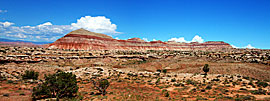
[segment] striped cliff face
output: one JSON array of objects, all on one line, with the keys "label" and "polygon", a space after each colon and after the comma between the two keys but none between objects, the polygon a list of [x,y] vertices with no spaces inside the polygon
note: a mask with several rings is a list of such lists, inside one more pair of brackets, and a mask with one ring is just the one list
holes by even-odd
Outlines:
[{"label": "striped cliff face", "polygon": [[136,51],[153,50],[220,50],[233,48],[229,44],[224,42],[218,41],[214,41],[202,43],[192,42],[193,43],[188,43],[168,42],[156,41],[146,42],[141,39],[137,38],[134,38],[126,40],[118,40],[104,34],[96,33],[88,31],[84,29],[79,29],[69,33],[63,37],[57,40],[53,43],[49,45],[48,44],[48,48],[55,49],[66,49],[87,50],[132,50]]}]

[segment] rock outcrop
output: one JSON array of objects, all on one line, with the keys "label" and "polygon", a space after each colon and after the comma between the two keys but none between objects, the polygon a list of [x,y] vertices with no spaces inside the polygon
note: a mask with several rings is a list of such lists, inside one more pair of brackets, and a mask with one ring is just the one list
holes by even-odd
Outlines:
[{"label": "rock outcrop", "polygon": [[146,42],[139,38],[133,38],[126,40],[118,40],[104,34],[96,33],[88,31],[84,29],[79,29],[69,33],[48,46],[48,48],[55,49],[65,49],[86,50],[132,50],[136,51],[153,50],[222,50],[231,49],[232,47],[227,43],[220,41],[212,41],[201,43],[194,42],[188,43],[182,43],[169,41],[169,42],[156,41]]}]

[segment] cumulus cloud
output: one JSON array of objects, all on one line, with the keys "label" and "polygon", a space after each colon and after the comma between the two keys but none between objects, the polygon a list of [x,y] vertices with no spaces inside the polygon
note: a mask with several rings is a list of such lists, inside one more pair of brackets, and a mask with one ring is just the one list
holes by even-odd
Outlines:
[{"label": "cumulus cloud", "polygon": [[235,48],[240,48],[236,46],[231,44],[232,47]]},{"label": "cumulus cloud", "polygon": [[27,38],[27,36],[23,34],[19,33],[14,35],[10,34],[6,34],[6,36],[11,37],[23,38]]},{"label": "cumulus cloud", "polygon": [[172,38],[167,41],[169,41],[182,42],[188,42],[183,38],[185,37],[182,37],[178,38]]},{"label": "cumulus cloud", "polygon": [[253,48],[256,48],[250,45],[252,44],[248,44],[248,45],[243,48],[255,49]]},{"label": "cumulus cloud", "polygon": [[5,13],[9,11],[6,10],[0,10],[0,13]]},{"label": "cumulus cloud", "polygon": [[[151,41],[147,39],[149,38],[143,38],[141,39],[147,42],[149,42]],[[153,41],[157,41],[159,40],[153,39],[151,40]]]},{"label": "cumulus cloud", "polygon": [[191,43],[192,42],[196,42],[203,43],[205,41],[202,39],[203,38],[197,35],[192,39]]},{"label": "cumulus cloud", "polygon": [[197,35],[195,36],[194,37],[191,41],[186,41],[184,37],[174,38],[169,39],[168,41],[182,42],[188,43],[191,42],[196,42],[203,43],[204,41],[205,40],[201,38],[203,37],[201,37]]},{"label": "cumulus cloud", "polygon": [[86,29],[90,31],[101,33],[104,33],[113,34],[120,33],[116,31],[117,27],[116,25],[111,23],[110,19],[107,18],[103,16],[92,17],[90,16],[86,16],[84,17],[80,17],[82,18],[78,19],[76,23],[72,23],[71,26],[76,29],[82,28]]},{"label": "cumulus cloud", "polygon": [[242,47],[238,47],[234,45],[230,45],[234,48],[245,48],[252,49],[256,48],[250,45],[252,44],[248,44],[247,46]]},{"label": "cumulus cloud", "polygon": [[146,38],[143,38],[141,39],[147,42],[148,42],[150,41]]},{"label": "cumulus cloud", "polygon": [[52,42],[68,33],[69,32],[76,29],[83,28],[88,30],[94,32],[102,33],[110,35],[114,35],[118,33],[120,33],[116,31],[117,26],[116,25],[111,23],[110,19],[107,18],[103,16],[94,17],[88,16],[87,16],[79,18],[76,23],[72,23],[69,25],[53,25],[53,23],[49,22],[45,22],[41,24],[34,26],[16,26],[15,23],[6,21],[7,22],[0,22],[0,36],[11,39],[20,39],[33,41],[48,41]]},{"label": "cumulus cloud", "polygon": [[3,25],[3,27],[8,27],[14,24],[14,23],[9,22],[5,21],[7,22],[0,22],[0,25]]},{"label": "cumulus cloud", "polygon": [[42,24],[35,26],[15,26],[15,24],[11,22],[7,22],[8,21],[4,22],[0,22],[0,36],[9,38],[14,39],[19,39],[34,40],[39,39],[36,41],[53,41],[56,39],[51,37],[58,37],[62,36],[66,33],[70,32],[72,29],[70,25],[54,25],[50,22],[46,22]]},{"label": "cumulus cloud", "polygon": [[42,27],[51,26],[53,24],[51,22],[48,22],[38,25],[38,27]]}]

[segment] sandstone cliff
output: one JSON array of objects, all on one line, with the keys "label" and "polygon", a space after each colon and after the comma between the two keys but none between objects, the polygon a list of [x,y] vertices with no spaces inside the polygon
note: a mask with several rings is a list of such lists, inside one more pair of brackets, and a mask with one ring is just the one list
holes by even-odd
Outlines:
[{"label": "sandstone cliff", "polygon": [[84,29],[79,29],[69,33],[63,37],[57,40],[53,43],[48,46],[48,48],[55,49],[66,49],[87,50],[132,50],[136,51],[151,50],[221,50],[233,48],[229,44],[221,41],[212,41],[201,43],[194,42],[190,43],[167,42],[157,41],[146,42],[139,38],[134,38],[126,40],[118,40],[104,34],[96,33],[88,31]]}]

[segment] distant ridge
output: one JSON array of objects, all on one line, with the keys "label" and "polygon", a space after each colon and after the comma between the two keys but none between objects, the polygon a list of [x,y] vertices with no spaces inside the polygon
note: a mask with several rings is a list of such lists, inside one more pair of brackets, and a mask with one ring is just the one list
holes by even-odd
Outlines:
[{"label": "distant ridge", "polygon": [[67,34],[63,37],[48,45],[48,48],[55,49],[65,49],[86,50],[132,50],[136,51],[155,50],[223,50],[230,49],[233,47],[230,45],[222,41],[210,41],[202,43],[194,42],[190,43],[186,43],[172,42],[173,41],[168,42],[156,41],[146,42],[143,40],[139,38],[133,38],[126,40],[120,40],[114,39],[111,37],[107,35],[99,33],[91,32],[87,30],[83,29],[79,29],[71,32]]},{"label": "distant ridge", "polygon": [[54,42],[40,42],[28,41],[18,40],[14,40],[2,38],[0,38],[0,42],[23,42],[36,44],[40,45],[52,43]]}]

